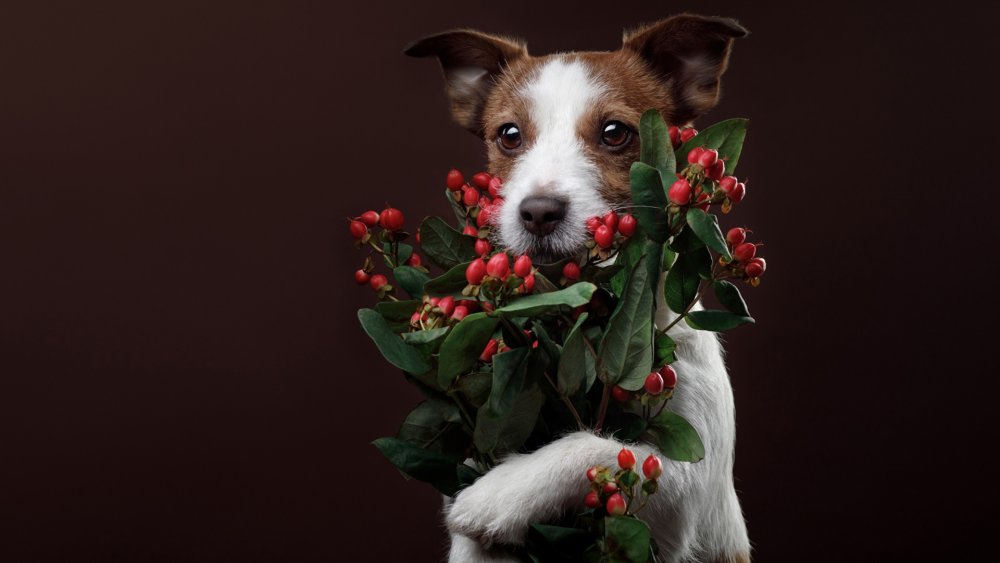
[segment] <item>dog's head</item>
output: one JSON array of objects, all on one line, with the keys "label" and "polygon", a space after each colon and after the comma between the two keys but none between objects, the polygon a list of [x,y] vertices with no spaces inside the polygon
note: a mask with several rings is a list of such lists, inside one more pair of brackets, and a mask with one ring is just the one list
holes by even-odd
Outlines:
[{"label": "dog's head", "polygon": [[577,252],[587,239],[585,219],[629,204],[629,166],[639,158],[638,122],[645,109],[657,108],[669,124],[684,125],[713,107],[719,99],[721,74],[725,71],[733,39],[748,34],[735,20],[681,14],[625,34],[622,47],[615,52],[581,52],[532,57],[523,42],[470,30],[450,31],[421,39],[406,49],[408,56],[437,56],[443,69],[454,120],[486,141],[490,171],[504,179],[503,195],[505,202],[495,222],[499,242],[514,253],[528,253],[540,260],[552,260]]}]

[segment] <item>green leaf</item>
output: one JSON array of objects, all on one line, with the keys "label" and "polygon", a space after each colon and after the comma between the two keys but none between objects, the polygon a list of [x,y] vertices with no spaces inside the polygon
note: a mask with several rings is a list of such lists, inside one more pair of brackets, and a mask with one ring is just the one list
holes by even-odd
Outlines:
[{"label": "green leaf", "polygon": [[643,256],[632,269],[628,285],[608,323],[604,336],[600,344],[599,356],[601,365],[607,370],[610,384],[617,384],[628,390],[638,390],[651,370],[652,352],[652,315],[653,299],[646,264],[647,256]]},{"label": "green leaf", "polygon": [[491,390],[492,380],[492,372],[477,372],[475,373],[465,374],[458,378],[453,393],[477,409],[486,403]]},{"label": "green leaf", "polygon": [[664,244],[647,240],[645,246],[644,253],[646,262],[647,274],[650,281],[649,286],[650,291],[654,293],[653,307],[656,308],[655,292],[658,291],[660,276],[662,272],[661,265]]},{"label": "green leaf", "polygon": [[644,563],[649,560],[651,535],[648,525],[644,522],[634,517],[617,516],[608,516],[604,518],[605,538],[612,562]]},{"label": "green leaf", "polygon": [[531,347],[519,347],[497,354],[493,358],[493,380],[491,390],[487,404],[494,415],[503,415],[509,410],[515,398],[523,388],[527,377]]},{"label": "green leaf", "polygon": [[431,296],[436,296],[459,295],[468,283],[465,274],[469,261],[455,266],[443,274],[426,282],[423,289],[425,293]]},{"label": "green leaf", "polygon": [[743,118],[735,118],[722,121],[707,128],[685,143],[675,151],[676,162],[687,162],[687,155],[694,147],[703,147],[717,149],[721,158],[726,159],[725,173],[730,175],[734,173],[737,164],[742,150],[742,146],[746,135],[748,120]]},{"label": "green leaf", "polygon": [[465,448],[468,443],[468,437],[462,429],[462,420],[457,406],[453,401],[436,398],[431,398],[421,403],[409,413],[399,430],[397,437],[412,443],[422,448],[442,454],[457,462],[465,460]]},{"label": "green leaf", "polygon": [[394,332],[403,333],[409,329],[410,318],[420,304],[420,300],[407,300],[403,301],[385,301],[377,303],[374,308],[388,323],[390,327]]},{"label": "green leaf", "polygon": [[750,317],[746,304],[741,294],[736,286],[727,281],[717,281],[713,283],[713,289],[716,296],[720,303],[729,311],[743,317]]},{"label": "green leaf", "polygon": [[474,258],[474,251],[475,237],[465,235],[449,226],[446,222],[437,217],[432,216],[425,219],[420,227],[421,241],[421,249],[434,264],[444,269],[448,269]]},{"label": "green leaf", "polygon": [[714,214],[710,214],[700,209],[692,207],[687,210],[686,217],[688,224],[700,240],[713,250],[728,259],[731,259],[731,255],[723,235],[719,227],[718,220]]},{"label": "green leaf", "polygon": [[533,560],[548,563],[578,563],[583,560],[584,553],[595,541],[594,533],[585,529],[542,524],[533,524],[529,527],[526,542],[527,549]]},{"label": "green leaf", "polygon": [[633,204],[633,210],[643,231],[650,239],[661,243],[666,242],[670,232],[666,207],[668,203],[661,179],[660,172],[655,168],[641,162],[634,162],[630,170],[630,185]]},{"label": "green leaf", "polygon": [[397,438],[380,438],[372,442],[386,458],[407,476],[430,484],[443,494],[453,497],[459,486],[456,462],[445,455],[421,448],[407,441]]},{"label": "green leaf", "polygon": [[480,355],[491,337],[499,319],[480,312],[468,316],[452,328],[450,333],[442,344],[439,352],[438,383],[442,389],[447,389],[454,379],[475,365]]},{"label": "green leaf", "polygon": [[395,366],[407,372],[419,375],[431,370],[431,366],[425,362],[418,350],[406,344],[398,334],[394,333],[384,318],[376,311],[369,309],[360,309],[358,313],[358,317],[365,331],[375,343],[385,359]]},{"label": "green leaf", "polygon": [[666,365],[676,361],[675,351],[676,345],[672,338],[666,334],[657,332],[655,338],[654,344],[655,350],[655,356],[654,367]]},{"label": "green leaf", "polygon": [[596,378],[596,372],[594,358],[588,346],[582,326],[588,317],[588,313],[582,313],[579,317],[566,339],[563,347],[562,354],[557,373],[557,389],[560,396],[566,397],[576,394],[583,382],[585,390],[589,390]]},{"label": "green leaf", "polygon": [[496,310],[496,313],[509,317],[531,317],[563,306],[574,308],[588,303],[597,287],[593,284],[585,282],[580,282],[558,291],[548,293],[534,294],[520,298],[507,305]]},{"label": "green leaf", "polygon": [[622,441],[637,441],[647,428],[647,423],[646,419],[639,415],[634,413],[623,411],[609,410],[605,427],[614,434],[615,438]]},{"label": "green leaf", "polygon": [[[444,194],[449,203],[450,207],[451,207],[459,224],[463,225],[468,221],[465,210],[453,197],[453,192],[449,189],[445,187]],[[421,234],[421,241],[422,239],[422,232]]]},{"label": "green leaf", "polygon": [[403,288],[412,297],[421,297],[424,293],[424,285],[430,279],[425,273],[411,266],[399,266],[393,270],[393,274],[397,281],[399,286]]},{"label": "green leaf", "polygon": [[[398,265],[404,265],[413,253],[413,247],[407,244],[401,243],[397,243],[397,247]],[[387,257],[391,255],[392,248],[390,243],[386,242],[382,246],[384,254],[382,256],[386,267],[392,269],[392,265]]]},{"label": "green leaf", "polygon": [[544,394],[537,385],[532,385],[519,394],[506,414],[500,415],[492,412],[487,404],[478,410],[474,435],[474,443],[479,452],[501,454],[515,451],[522,446],[531,434],[546,399]]},{"label": "green leaf", "polygon": [[632,268],[642,255],[645,244],[641,236],[632,236],[620,247],[616,258],[615,265],[621,265],[621,270],[613,276],[609,284],[614,295],[621,295],[628,280]]},{"label": "green leaf", "polygon": [[665,410],[650,422],[647,432],[651,437],[651,442],[668,458],[676,461],[689,462],[697,462],[705,457],[705,449],[696,429],[682,416],[672,411]]},{"label": "green leaf", "polygon": [[698,262],[703,259],[698,252],[679,254],[673,265],[667,274],[664,285],[665,301],[669,308],[676,313],[681,314],[697,296],[701,280],[699,273],[701,266]]},{"label": "green leaf", "polygon": [[640,134],[640,161],[659,170],[662,177],[673,177],[676,168],[675,157],[667,126],[658,110],[650,109],[643,114],[640,120],[639,130]]},{"label": "green leaf", "polygon": [[688,325],[695,329],[719,332],[732,329],[740,325],[755,322],[752,317],[735,314],[727,311],[709,310],[691,311],[685,319]]}]

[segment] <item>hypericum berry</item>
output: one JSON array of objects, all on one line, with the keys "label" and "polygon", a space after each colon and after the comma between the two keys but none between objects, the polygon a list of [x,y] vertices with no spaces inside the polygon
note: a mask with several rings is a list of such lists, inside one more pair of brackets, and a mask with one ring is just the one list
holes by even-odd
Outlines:
[{"label": "hypericum berry", "polygon": [[562,273],[565,278],[569,280],[574,281],[579,280],[580,276],[580,269],[579,265],[574,262],[568,262],[564,267]]},{"label": "hypericum berry", "polygon": [[624,499],[621,494],[615,492],[607,501],[605,506],[608,513],[613,516],[619,516],[624,514],[626,510],[626,504]]},{"label": "hypericum berry", "polygon": [[647,377],[644,383],[644,388],[649,395],[657,396],[663,392],[665,387],[664,377],[658,372],[651,372]]},{"label": "hypericum berry", "polygon": [[696,147],[691,150],[688,154],[687,161],[688,159],[689,164],[698,164],[700,157],[704,150],[702,147]]},{"label": "hypericum berry", "polygon": [[484,172],[479,172],[473,176],[472,181],[473,185],[474,185],[481,190],[487,190],[490,183],[491,177],[488,173]]},{"label": "hypericum berry", "polygon": [[502,179],[496,176],[492,176],[490,180],[488,186],[488,192],[493,199],[499,197],[500,192],[502,188]]},{"label": "hypericum berry", "polygon": [[446,177],[446,184],[449,189],[455,191],[461,189],[465,181],[463,175],[459,170],[452,168],[448,173]]},{"label": "hypericum berry", "polygon": [[491,257],[487,264],[487,274],[493,277],[501,279],[506,279],[509,274],[509,260],[507,254],[502,252]]},{"label": "hypericum berry", "polygon": [[415,311],[411,316],[410,321],[410,325],[415,327],[419,325],[422,316],[420,311]]},{"label": "hypericum berry", "polygon": [[597,508],[601,506],[601,502],[598,495],[596,491],[589,491],[585,497],[584,502],[585,506],[592,509]]},{"label": "hypericum berry", "polygon": [[637,225],[637,220],[632,214],[625,214],[620,217],[618,228],[619,232],[625,237],[630,237],[635,233]]},{"label": "hypericum berry", "polygon": [[766,263],[763,257],[755,257],[746,264],[745,271],[748,277],[755,278],[760,277],[766,269]]},{"label": "hypericum berry", "polygon": [[422,262],[420,256],[414,252],[408,259],[407,262],[408,266],[416,267],[420,266]]},{"label": "hypericum berry", "polygon": [[599,468],[595,466],[587,469],[586,474],[587,479],[592,482],[596,479],[599,472]]},{"label": "hypericum berry", "polygon": [[602,492],[607,495],[614,493],[618,490],[618,486],[616,482],[610,481],[605,483],[602,487]]},{"label": "hypericum berry", "polygon": [[594,216],[596,217],[591,217],[586,220],[585,223],[587,229],[592,235],[603,223],[602,218]]},{"label": "hypericum berry", "polygon": [[681,130],[680,135],[682,142],[686,142],[693,138],[698,134],[697,130],[691,127],[688,127]]},{"label": "hypericum berry", "polygon": [[618,402],[623,403],[629,401],[631,398],[631,394],[632,393],[617,385],[612,387],[611,394],[614,399]]},{"label": "hypericum berry", "polygon": [[474,251],[478,256],[483,257],[487,255],[492,251],[492,247],[489,241],[485,239],[477,239],[474,245]]},{"label": "hypericum berry", "polygon": [[662,461],[656,456],[651,454],[643,463],[642,468],[644,476],[648,479],[654,480],[661,476],[663,472]]},{"label": "hypericum berry", "polygon": [[730,200],[734,203],[738,203],[744,199],[746,191],[746,187],[744,183],[740,182],[734,187],[731,192],[727,194]]},{"label": "hypericum berry", "polygon": [[364,213],[360,216],[360,220],[369,227],[373,227],[377,225],[379,220],[379,214],[373,210],[369,210]]},{"label": "hypericum berry", "polygon": [[493,205],[482,205],[482,200],[480,200],[480,208],[476,220],[477,226],[481,228],[486,226],[492,221],[493,215]]},{"label": "hypericum berry", "polygon": [[477,205],[479,201],[479,193],[474,188],[468,187],[462,187],[463,193],[462,200],[466,207],[472,207]]},{"label": "hypericum berry", "polygon": [[525,277],[523,282],[520,288],[522,294],[526,294],[532,292],[535,286],[536,280],[534,274],[530,274]]},{"label": "hypericum berry", "polygon": [[468,315],[469,311],[467,307],[462,305],[455,305],[454,310],[450,316],[451,319],[458,321],[462,320]]},{"label": "hypericum berry", "polygon": [[358,285],[364,285],[370,282],[370,275],[362,269],[358,269],[354,274],[355,280]]},{"label": "hypericum berry", "polygon": [[696,200],[697,204],[696,207],[704,211],[708,210],[710,206],[709,197],[707,193],[702,192],[698,194]]},{"label": "hypericum berry", "polygon": [[350,220],[350,231],[352,236],[356,239],[360,240],[367,234],[368,230],[366,225],[362,221],[356,220]]},{"label": "hypericum berry", "polygon": [[687,180],[681,179],[673,183],[673,184],[668,191],[668,197],[670,201],[678,205],[685,205],[690,201],[691,195],[691,187]]},{"label": "hypericum berry", "polygon": [[726,240],[730,245],[735,246],[742,244],[746,239],[746,229],[738,227],[734,227],[729,230],[726,235]]},{"label": "hypericum berry", "polygon": [[662,379],[664,388],[671,389],[675,388],[677,381],[677,372],[669,365],[664,365],[658,372]]},{"label": "hypericum berry", "polygon": [[610,248],[614,242],[614,232],[606,225],[601,224],[594,233],[594,239],[598,246],[604,249]]},{"label": "hypericum berry", "polygon": [[725,162],[722,160],[717,160],[713,165],[706,170],[706,176],[711,179],[717,181],[721,180],[723,178],[725,170]]},{"label": "hypericum berry", "polygon": [[377,291],[388,283],[386,276],[379,274],[371,276],[369,283],[372,289]]},{"label": "hypericum berry", "polygon": [[738,184],[738,179],[734,176],[725,176],[719,180],[719,188],[729,197],[732,192],[733,188]]},{"label": "hypericum berry", "polygon": [[714,149],[704,149],[699,156],[697,161],[703,168],[707,169],[713,166],[718,160],[718,151]]},{"label": "hypericum berry", "polygon": [[497,352],[499,348],[499,342],[495,339],[490,339],[486,345],[479,358],[482,362],[490,362],[492,358]]},{"label": "hypericum berry", "polygon": [[478,234],[478,229],[470,224],[467,223],[463,229],[463,233],[462,234],[476,237]]},{"label": "hypericum berry", "polygon": [[633,452],[623,447],[618,454],[617,458],[619,466],[623,469],[631,469],[635,466],[636,462],[636,458]]},{"label": "hypericum berry", "polygon": [[611,210],[603,218],[603,223],[613,232],[618,229],[620,219],[618,215],[615,211]]},{"label": "hypericum berry", "polygon": [[441,310],[441,314],[446,317],[451,316],[455,309],[455,302],[454,298],[450,296],[447,296],[440,299],[436,306]]},{"label": "hypericum berry", "polygon": [[745,242],[736,246],[733,251],[733,255],[736,260],[743,264],[747,264],[754,256],[756,251],[756,247],[754,244]]},{"label": "hypericum berry", "polygon": [[481,283],[487,272],[487,266],[485,261],[481,259],[476,259],[469,264],[466,271],[466,279],[470,285],[478,285]]},{"label": "hypericum berry", "polygon": [[670,126],[668,129],[669,137],[674,150],[680,147],[682,143],[681,137],[681,133],[680,129],[676,126]]},{"label": "hypericum berry", "polygon": [[529,256],[525,255],[522,255],[515,260],[513,270],[515,275],[522,278],[526,278],[531,272],[532,266],[532,262]]},{"label": "hypericum berry", "polygon": [[404,222],[404,217],[401,211],[394,208],[388,207],[380,214],[379,223],[385,230],[396,231],[402,229]]}]

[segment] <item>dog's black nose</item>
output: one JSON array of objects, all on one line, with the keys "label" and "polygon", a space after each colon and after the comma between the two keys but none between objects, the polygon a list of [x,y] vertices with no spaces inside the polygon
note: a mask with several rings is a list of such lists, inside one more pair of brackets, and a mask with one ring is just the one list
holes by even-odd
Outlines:
[{"label": "dog's black nose", "polygon": [[564,200],[548,197],[529,197],[522,201],[519,208],[521,218],[526,230],[536,235],[543,236],[551,233],[565,216],[567,204]]}]

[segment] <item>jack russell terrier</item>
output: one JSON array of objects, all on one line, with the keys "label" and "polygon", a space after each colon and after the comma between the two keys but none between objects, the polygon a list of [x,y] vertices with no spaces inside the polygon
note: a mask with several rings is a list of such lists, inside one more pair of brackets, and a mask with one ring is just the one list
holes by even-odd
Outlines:
[{"label": "jack russell terrier", "polygon": [[[638,123],[644,110],[656,107],[668,124],[684,126],[716,105],[733,40],[748,32],[732,19],[683,14],[625,33],[622,47],[614,52],[574,52],[540,56],[529,55],[523,42],[470,30],[450,31],[421,39],[405,49],[408,56],[437,58],[443,70],[454,119],[486,142],[490,172],[505,179],[502,195],[506,202],[495,222],[496,241],[516,254],[526,253],[539,261],[551,261],[580,252],[587,238],[585,219],[630,206],[629,168],[639,157]],[[655,495],[643,515],[660,549],[661,560],[671,562],[748,563],[750,544],[733,481],[735,427],[734,400],[720,345],[715,333],[690,329],[681,322],[672,333],[678,347],[676,367],[682,378],[670,406],[694,425],[705,443],[706,457],[698,464],[665,461],[663,493]],[[567,510],[582,510],[587,468],[596,465],[614,466],[621,442],[583,430],[565,436],[533,452],[509,457],[446,503],[446,524],[451,535],[450,562],[512,561],[504,546],[522,546],[530,524],[554,520]],[[662,328],[677,316],[667,308],[660,290],[656,322]],[[643,443],[632,448],[640,460],[655,450]]]}]

